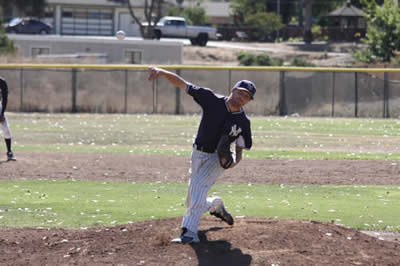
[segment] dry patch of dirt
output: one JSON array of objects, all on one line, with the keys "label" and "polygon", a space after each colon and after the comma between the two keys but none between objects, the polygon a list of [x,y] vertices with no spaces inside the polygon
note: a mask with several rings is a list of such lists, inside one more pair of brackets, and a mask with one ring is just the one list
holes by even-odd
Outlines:
[{"label": "dry patch of dirt", "polygon": [[110,227],[102,227],[83,230],[43,229],[0,229],[0,264],[5,265],[168,265],[328,265],[400,265],[400,243],[380,240],[357,231],[326,223],[272,219],[262,219],[249,217],[236,219],[234,226],[226,226],[211,216],[202,217],[199,234],[200,244],[182,245],[170,243],[171,236],[179,234],[180,218],[175,218]]},{"label": "dry patch of dirt", "polygon": [[[193,46],[189,45],[184,46],[184,59],[183,64],[188,65],[204,65],[233,66],[238,66],[239,64],[237,57],[240,53],[244,52],[254,54],[265,54],[274,59],[283,59],[285,64],[289,64],[295,58],[301,59],[314,64],[317,66],[343,66],[350,65],[354,62],[351,56],[351,52],[357,49],[360,49],[359,44],[343,43],[320,45],[309,46],[308,48],[301,45],[286,43],[242,43],[226,42],[230,45],[235,45],[243,48],[235,48],[225,47],[223,48],[206,46],[206,47]],[[263,51],[259,49],[268,49],[268,51]]]}]

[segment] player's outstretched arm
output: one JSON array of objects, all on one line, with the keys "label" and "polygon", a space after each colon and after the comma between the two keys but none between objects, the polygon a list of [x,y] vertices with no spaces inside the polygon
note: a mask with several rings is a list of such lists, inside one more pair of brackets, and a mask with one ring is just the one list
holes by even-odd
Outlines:
[{"label": "player's outstretched arm", "polygon": [[174,73],[160,68],[154,67],[149,67],[148,72],[148,80],[151,81],[160,77],[161,76],[165,77],[171,84],[178,88],[185,89],[188,83],[187,81],[186,81],[181,77]]}]

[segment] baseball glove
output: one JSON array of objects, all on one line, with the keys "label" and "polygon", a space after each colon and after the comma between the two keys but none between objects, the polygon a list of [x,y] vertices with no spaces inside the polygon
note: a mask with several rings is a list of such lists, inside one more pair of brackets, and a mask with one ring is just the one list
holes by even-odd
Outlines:
[{"label": "baseball glove", "polygon": [[220,139],[217,145],[217,151],[219,158],[220,165],[225,169],[227,169],[231,166],[234,161],[230,147],[231,143],[228,135],[223,135]]}]

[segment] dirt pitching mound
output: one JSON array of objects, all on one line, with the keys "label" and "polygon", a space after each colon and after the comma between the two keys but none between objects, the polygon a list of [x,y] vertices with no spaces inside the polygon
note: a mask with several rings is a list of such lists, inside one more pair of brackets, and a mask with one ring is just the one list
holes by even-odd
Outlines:
[{"label": "dirt pitching mound", "polygon": [[400,265],[400,246],[398,242],[384,241],[357,231],[334,225],[316,222],[251,218],[236,218],[235,225],[231,227],[210,216],[202,218],[199,234],[201,243],[188,245],[170,243],[172,237],[179,235],[180,218],[144,222],[109,228],[102,227],[83,230],[39,229],[0,229],[0,264],[5,265],[103,265],[107,264],[120,265],[280,265]]},{"label": "dirt pitching mound", "polygon": [[[199,235],[202,243],[190,245],[173,244],[169,241],[180,234],[181,217],[169,219],[137,223],[114,227],[101,227],[77,230],[55,229],[0,229],[0,265],[191,265],[400,265],[400,243],[398,234],[387,232],[368,232],[371,236],[356,230],[344,228],[336,225],[316,222],[251,218],[236,218],[234,227],[227,226],[214,217],[206,216],[201,219]],[[18,162],[8,162],[0,161],[0,181],[45,180],[69,180],[135,182],[168,182],[187,183],[189,159],[184,157],[107,154],[63,153],[40,153],[18,152]],[[336,161],[244,160],[235,171],[227,171],[223,177],[218,180],[218,184],[268,184],[319,185],[323,184],[340,185],[399,185],[400,169],[395,161]]]}]

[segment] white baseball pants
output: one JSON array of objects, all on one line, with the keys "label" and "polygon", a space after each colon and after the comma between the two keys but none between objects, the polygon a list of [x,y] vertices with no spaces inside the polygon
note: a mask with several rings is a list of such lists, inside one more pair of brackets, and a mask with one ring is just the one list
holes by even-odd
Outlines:
[{"label": "white baseball pants", "polygon": [[[1,122],[0,123],[0,129],[3,133],[4,138],[7,139],[11,139],[11,133],[9,129],[7,117],[5,116],[4,115],[5,119],[5,120]],[[0,114],[2,110],[2,106],[0,102]]]},{"label": "white baseball pants", "polygon": [[224,170],[220,165],[218,156],[216,152],[212,153],[212,154],[199,151],[193,148],[191,160],[191,166],[189,171],[190,177],[186,203],[187,210],[184,217],[183,216],[182,226],[195,233],[197,233],[201,215],[207,212],[212,211],[221,203],[221,199],[217,197],[207,198],[208,191],[215,183],[218,177],[223,174]]}]

